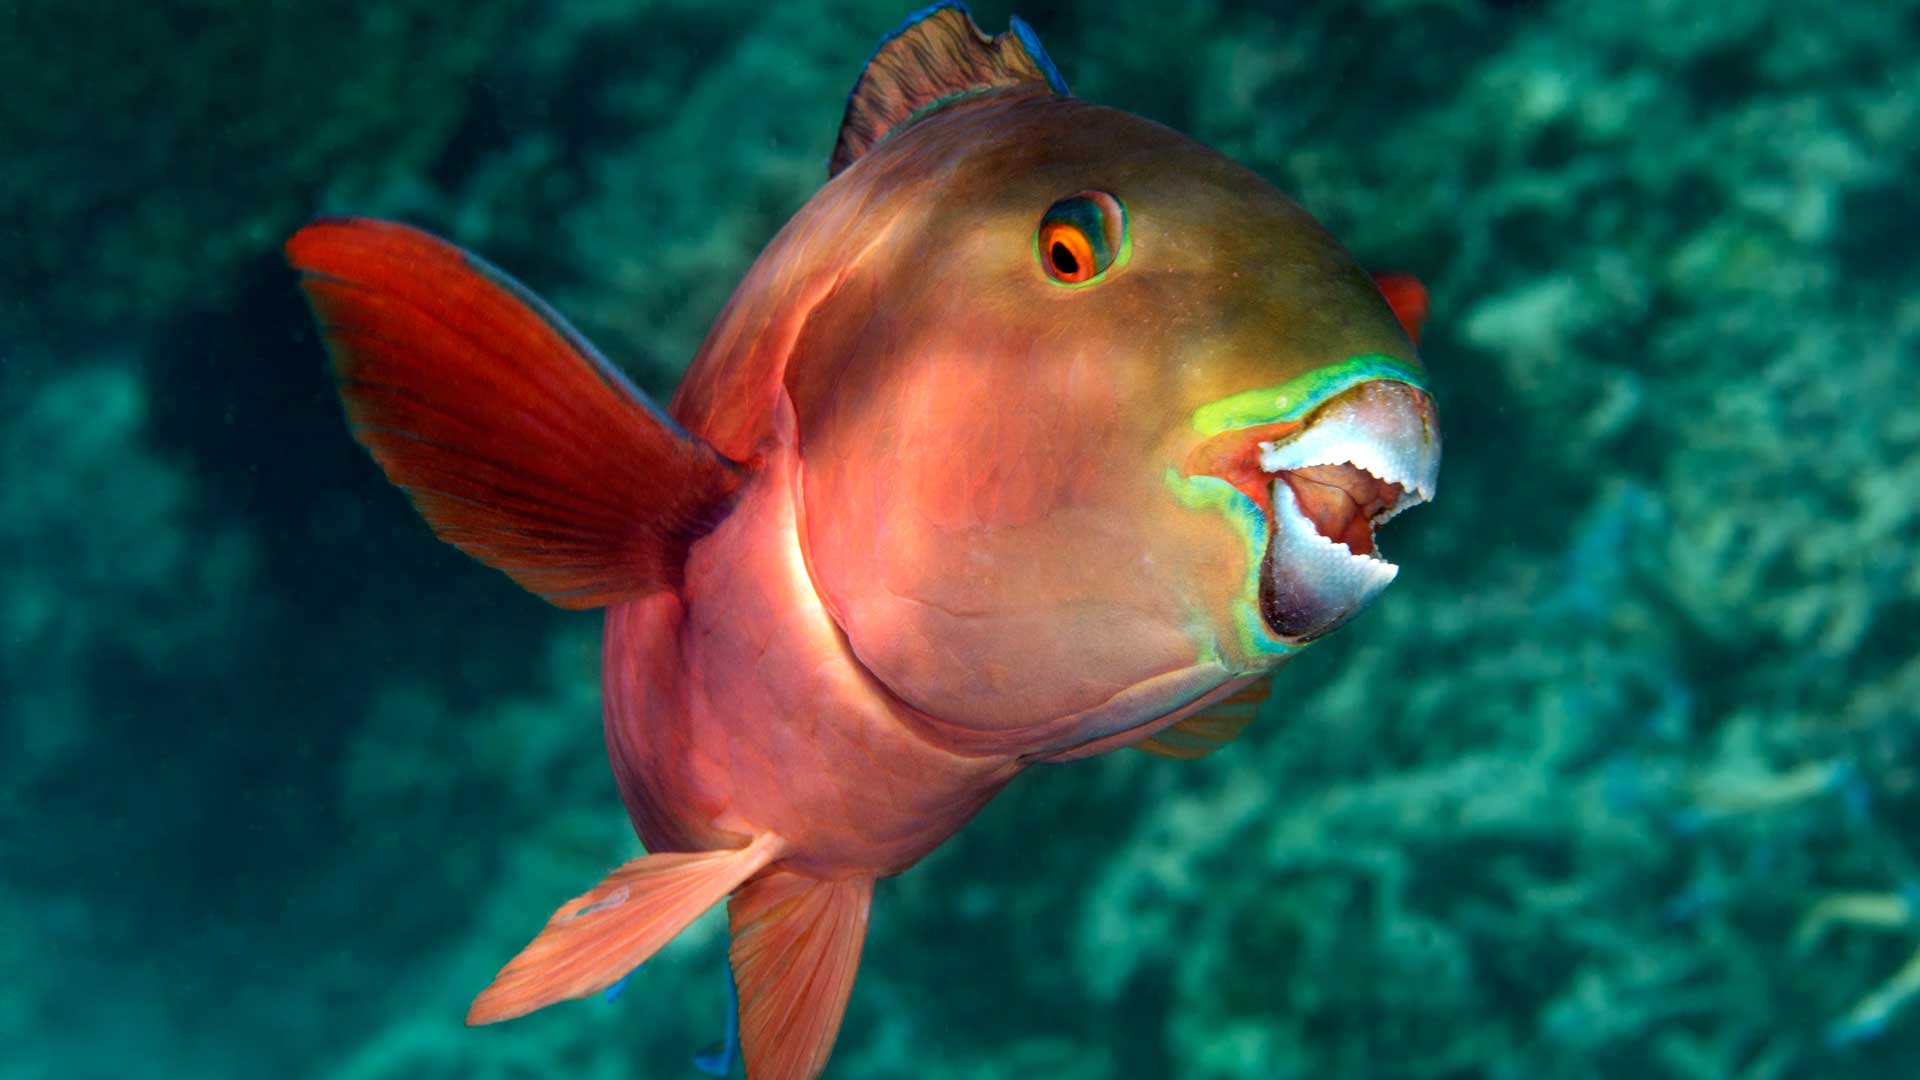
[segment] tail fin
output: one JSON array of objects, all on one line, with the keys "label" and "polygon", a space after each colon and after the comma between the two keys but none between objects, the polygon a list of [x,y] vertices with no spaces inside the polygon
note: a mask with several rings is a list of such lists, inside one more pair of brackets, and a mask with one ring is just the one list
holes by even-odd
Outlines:
[{"label": "tail fin", "polygon": [[748,1075],[755,1080],[812,1080],[824,1070],[849,999],[866,933],[873,881],[865,878],[825,881],[777,870],[749,882],[730,901],[731,955],[740,1001],[740,1036]]},{"label": "tail fin", "polygon": [[622,865],[592,890],[559,908],[536,939],[513,958],[472,1004],[466,1022],[476,1025],[510,1019],[565,999],[581,997],[606,989],[649,957],[776,856],[781,843],[776,835],[764,834],[739,850],[646,855]]},{"label": "tail fin", "polygon": [[735,466],[657,409],[555,312],[503,273],[448,243],[404,225],[361,219],[320,220],[299,231],[285,246],[329,345],[353,432],[394,483],[405,489],[437,535],[559,606],[585,609],[676,584],[687,544],[712,524],[741,478]]}]

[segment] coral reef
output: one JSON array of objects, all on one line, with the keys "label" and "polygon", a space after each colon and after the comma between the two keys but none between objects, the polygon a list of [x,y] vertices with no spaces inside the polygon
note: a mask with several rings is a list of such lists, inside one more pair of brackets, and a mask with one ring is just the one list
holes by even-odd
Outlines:
[{"label": "coral reef", "polygon": [[[1261,723],[1222,754],[1189,764],[1123,753],[1022,778],[951,845],[877,892],[872,934],[832,1076],[975,1077],[1881,1077],[1920,1056],[1920,848],[1920,518],[1919,285],[1911,259],[1920,4],[1520,4],[1391,0],[1290,5],[1061,2],[1022,6],[1079,93],[1186,129],[1293,191],[1368,263],[1414,270],[1434,287],[1428,339],[1448,443],[1441,495],[1384,538],[1404,574],[1372,612],[1283,672]],[[479,5],[448,21],[431,5],[159,4],[96,33],[77,9],[22,3],[0,15],[1,126],[0,233],[16,240],[0,297],[0,922],[0,970],[25,973],[0,1000],[9,1075],[675,1076],[722,1024],[721,926],[711,919],[636,975],[621,1001],[577,1003],[491,1030],[462,1029],[464,1004],[552,910],[635,849],[599,749],[594,619],[553,613],[436,543],[347,439],[276,242],[313,208],[404,216],[444,230],[536,286],[653,390],[664,394],[756,249],[821,181],[844,93],[874,40],[906,12],[876,0],[743,6],[603,0],[570,6]]]}]

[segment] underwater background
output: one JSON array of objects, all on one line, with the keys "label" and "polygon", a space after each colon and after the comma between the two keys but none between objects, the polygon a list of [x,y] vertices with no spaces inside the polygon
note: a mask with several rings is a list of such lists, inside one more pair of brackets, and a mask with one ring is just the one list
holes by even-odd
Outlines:
[{"label": "underwater background", "polygon": [[[864,965],[828,1076],[884,1078],[1860,1078],[1920,1076],[1920,526],[1920,4],[1914,0],[1178,2],[1019,2],[1079,96],[1160,119],[1251,165],[1318,215],[1368,266],[1412,270],[1434,291],[1425,344],[1447,443],[1439,500],[1396,523],[1388,542],[1404,573],[1373,610],[1282,672],[1260,723],[1230,749],[1193,763],[1128,752],[1028,773],[919,868],[879,887]],[[65,3],[0,1],[0,957],[0,1077],[692,1078],[691,1055],[719,1036],[726,1001],[723,920],[710,915],[606,1002],[595,998],[480,1031],[461,1026],[468,1001],[558,905],[638,850],[607,769],[598,720],[598,617],[557,612],[437,541],[350,438],[280,242],[318,211],[392,216],[434,229],[518,275],[662,399],[758,248],[818,186],[854,76],[912,2],[721,3],[698,0]],[[981,26],[1004,29],[1008,5],[979,2]]]}]

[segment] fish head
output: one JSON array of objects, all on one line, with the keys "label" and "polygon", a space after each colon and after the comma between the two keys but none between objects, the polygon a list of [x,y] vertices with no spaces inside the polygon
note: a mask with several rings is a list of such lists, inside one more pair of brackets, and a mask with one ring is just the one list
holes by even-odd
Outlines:
[{"label": "fish head", "polygon": [[806,319],[785,377],[799,444],[802,547],[813,583],[862,662],[893,692],[926,713],[969,730],[1099,739],[1170,713],[1229,681],[1264,671],[1355,615],[1396,576],[1372,537],[1379,523],[1433,495],[1440,438],[1415,347],[1369,275],[1300,207],[1243,166],[1170,129],[1123,112],[1049,95],[1009,94],[950,106],[885,141],[825,188],[796,224],[836,245],[834,286]]}]

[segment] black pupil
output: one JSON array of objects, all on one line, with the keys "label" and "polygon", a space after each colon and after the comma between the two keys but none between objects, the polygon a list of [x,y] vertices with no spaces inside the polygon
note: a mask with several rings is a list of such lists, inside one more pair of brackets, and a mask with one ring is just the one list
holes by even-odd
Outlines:
[{"label": "black pupil", "polygon": [[1051,246],[1050,255],[1057,271],[1064,276],[1070,276],[1078,273],[1079,267],[1077,260],[1071,252],[1063,243],[1056,242]]}]

